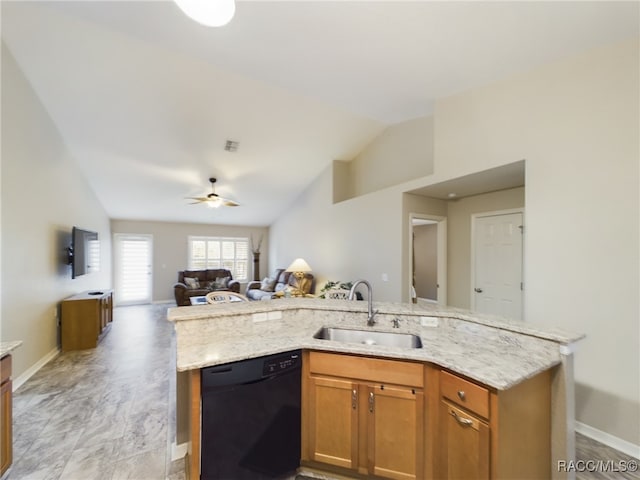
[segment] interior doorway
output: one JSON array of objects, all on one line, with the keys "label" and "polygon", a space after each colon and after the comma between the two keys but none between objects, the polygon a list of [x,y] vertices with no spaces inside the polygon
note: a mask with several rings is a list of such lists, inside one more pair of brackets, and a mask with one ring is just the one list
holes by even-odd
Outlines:
[{"label": "interior doorway", "polygon": [[411,231],[409,236],[410,240],[411,263],[410,274],[410,296],[418,303],[437,303],[446,306],[446,218],[442,217],[417,214],[410,214],[410,221]]},{"label": "interior doorway", "polygon": [[114,234],[114,247],[115,283],[114,302],[118,305],[146,304],[152,302],[152,235],[146,234]]}]

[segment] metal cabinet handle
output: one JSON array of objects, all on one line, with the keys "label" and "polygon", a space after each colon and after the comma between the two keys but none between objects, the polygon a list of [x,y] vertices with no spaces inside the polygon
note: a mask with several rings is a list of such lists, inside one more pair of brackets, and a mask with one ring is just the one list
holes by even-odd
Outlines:
[{"label": "metal cabinet handle", "polygon": [[460,417],[457,414],[454,410],[450,410],[450,415],[454,417],[459,424],[466,426],[470,426],[473,424],[472,420]]},{"label": "metal cabinet handle", "polygon": [[459,399],[464,401],[466,399],[466,395],[464,391],[461,390],[457,392]]},{"label": "metal cabinet handle", "polygon": [[357,391],[358,390],[354,389],[352,391],[352,409],[354,409],[354,411],[357,407]]},{"label": "metal cabinet handle", "polygon": [[369,410],[372,414],[374,411],[374,394],[372,391],[369,395]]},{"label": "metal cabinet handle", "polygon": [[481,288],[474,288],[474,291],[477,293],[482,293],[483,291],[483,289]]}]

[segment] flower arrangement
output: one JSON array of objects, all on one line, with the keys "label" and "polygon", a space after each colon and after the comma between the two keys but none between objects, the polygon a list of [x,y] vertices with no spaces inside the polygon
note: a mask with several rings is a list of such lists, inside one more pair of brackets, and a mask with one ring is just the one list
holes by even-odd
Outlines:
[{"label": "flower arrangement", "polygon": [[[332,281],[327,281],[326,283],[320,291],[321,293],[317,298],[326,298],[325,293],[330,290],[337,289],[349,290],[353,287],[353,282],[349,281],[350,282]],[[362,295],[358,292],[356,292],[356,297],[358,300],[362,300]]]}]

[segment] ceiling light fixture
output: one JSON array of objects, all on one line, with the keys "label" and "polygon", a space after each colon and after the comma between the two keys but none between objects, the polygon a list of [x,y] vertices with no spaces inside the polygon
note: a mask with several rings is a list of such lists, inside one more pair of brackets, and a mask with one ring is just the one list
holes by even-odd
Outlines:
[{"label": "ceiling light fixture", "polygon": [[218,27],[223,26],[230,22],[234,15],[235,11],[235,0],[174,0],[180,9],[190,18],[203,25],[211,27]]}]

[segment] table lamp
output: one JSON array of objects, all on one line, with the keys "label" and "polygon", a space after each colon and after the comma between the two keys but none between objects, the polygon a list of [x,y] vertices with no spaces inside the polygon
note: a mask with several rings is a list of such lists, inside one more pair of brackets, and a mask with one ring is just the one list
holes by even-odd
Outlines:
[{"label": "table lamp", "polygon": [[301,258],[296,258],[285,271],[290,272],[295,276],[296,280],[298,293],[296,294],[299,296],[305,296],[302,288],[302,284],[305,274],[312,271],[311,267],[308,264],[305,260]]}]

